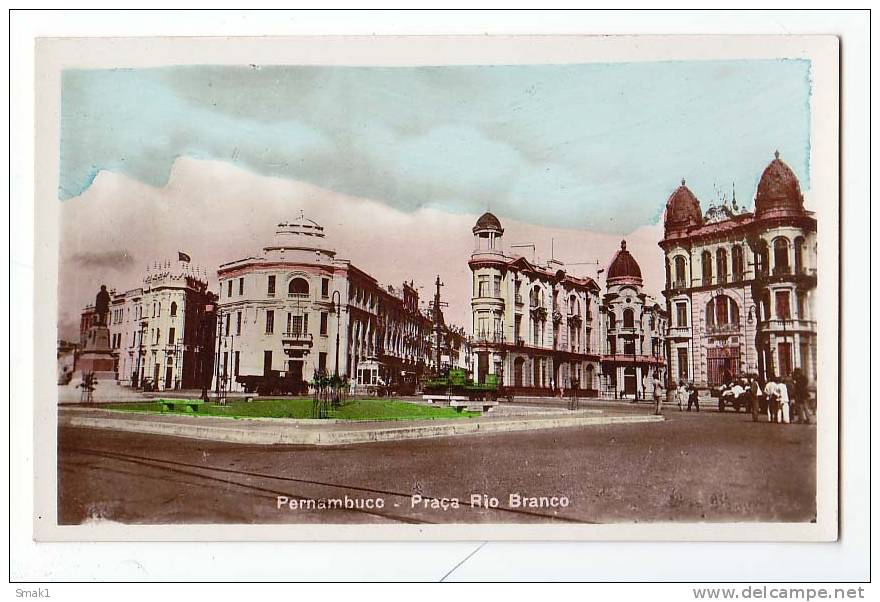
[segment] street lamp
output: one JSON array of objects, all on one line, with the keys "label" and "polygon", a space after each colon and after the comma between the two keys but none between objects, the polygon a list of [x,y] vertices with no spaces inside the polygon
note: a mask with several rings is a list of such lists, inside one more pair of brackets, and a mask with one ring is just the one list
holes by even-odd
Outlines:
[{"label": "street lamp", "polygon": [[341,304],[341,295],[339,290],[334,290],[331,299],[331,304],[334,308],[337,317],[336,340],[334,375],[338,380],[339,374],[339,358],[340,336]]},{"label": "street lamp", "polygon": [[204,308],[205,312],[202,317],[202,340],[200,341],[201,349],[201,361],[202,367],[200,373],[202,384],[201,398],[204,402],[208,402],[208,390],[210,383],[207,370],[208,364],[207,358],[209,349],[208,342],[214,338],[209,336],[209,329],[208,325],[213,322],[213,314],[217,307],[212,303],[207,303]]},{"label": "street lamp", "polygon": [[147,320],[142,320],[140,324],[140,333],[138,349],[138,358],[135,376],[136,382],[136,387],[141,387],[143,383],[141,375],[142,365],[142,357],[145,357],[144,337],[147,326]]}]

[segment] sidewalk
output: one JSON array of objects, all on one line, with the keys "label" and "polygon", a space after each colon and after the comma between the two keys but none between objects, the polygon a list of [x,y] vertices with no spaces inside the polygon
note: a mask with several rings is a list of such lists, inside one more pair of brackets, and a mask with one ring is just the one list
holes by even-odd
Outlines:
[{"label": "sidewalk", "polygon": [[627,423],[662,422],[664,417],[650,414],[608,413],[590,409],[571,411],[504,411],[496,415],[467,418],[409,421],[360,421],[258,418],[243,419],[175,414],[154,414],[118,411],[81,407],[59,407],[59,426],[67,426],[117,430],[216,441],[264,445],[337,445],[465,435],[469,434],[507,432]]}]

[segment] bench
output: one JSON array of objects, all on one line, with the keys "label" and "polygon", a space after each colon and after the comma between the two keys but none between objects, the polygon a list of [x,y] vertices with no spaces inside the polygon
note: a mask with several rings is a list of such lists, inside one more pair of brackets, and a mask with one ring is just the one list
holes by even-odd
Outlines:
[{"label": "bench", "polygon": [[465,411],[488,413],[499,404],[497,401],[481,400],[454,400],[449,403],[450,407],[455,408],[458,412]]},{"label": "bench", "polygon": [[179,406],[191,408],[193,412],[198,412],[198,406],[205,404],[201,399],[192,399],[190,400],[160,400],[159,402],[162,406],[163,411],[167,410],[174,411]]}]

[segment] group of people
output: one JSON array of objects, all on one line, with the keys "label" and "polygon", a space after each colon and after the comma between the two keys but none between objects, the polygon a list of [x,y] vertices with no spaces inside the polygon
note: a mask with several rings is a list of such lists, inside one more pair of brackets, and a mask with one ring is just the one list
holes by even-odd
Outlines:
[{"label": "group of people", "polygon": [[755,375],[746,375],[722,386],[721,396],[731,396],[737,400],[744,398],[742,405],[749,407],[754,421],[758,421],[759,416],[766,414],[768,422],[787,424],[794,422],[810,424],[810,398],[807,379],[802,370],[796,368],[790,376],[779,379],[770,374],[766,381]]},{"label": "group of people", "polygon": [[[760,416],[766,414],[768,422],[783,424],[798,422],[802,424],[811,424],[810,413],[815,414],[815,407],[811,407],[807,377],[801,369],[795,369],[789,377],[775,378],[771,373],[766,381],[755,375],[746,375],[738,379],[733,379],[722,387],[721,395],[731,395],[738,399],[745,398],[741,404],[750,408],[753,420],[757,422]],[[669,393],[670,401],[677,401],[679,410],[683,411],[686,402],[688,412],[695,406],[697,412],[700,412],[698,391],[694,384],[683,380],[676,386],[674,382]],[[664,387],[659,375],[655,375],[653,381],[653,394],[655,405],[655,414],[661,414],[664,394]]]}]

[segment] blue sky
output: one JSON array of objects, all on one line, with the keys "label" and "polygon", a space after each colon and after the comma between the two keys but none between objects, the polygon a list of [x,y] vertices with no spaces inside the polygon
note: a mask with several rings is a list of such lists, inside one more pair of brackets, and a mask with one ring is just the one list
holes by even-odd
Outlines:
[{"label": "blue sky", "polygon": [[488,208],[500,216],[539,224],[623,233],[657,220],[666,200],[683,176],[706,208],[717,187],[729,191],[735,181],[738,201],[750,207],[759,176],[776,149],[799,176],[803,190],[809,190],[809,61],[794,60],[705,61],[534,66],[375,67],[193,66],[155,69],[67,70],[62,79],[60,200],[69,199],[85,191],[101,169],[122,173],[154,186],[165,185],[176,157],[227,161],[261,174],[300,180],[350,195],[370,198],[404,211],[431,207],[459,213],[479,213]]}]

